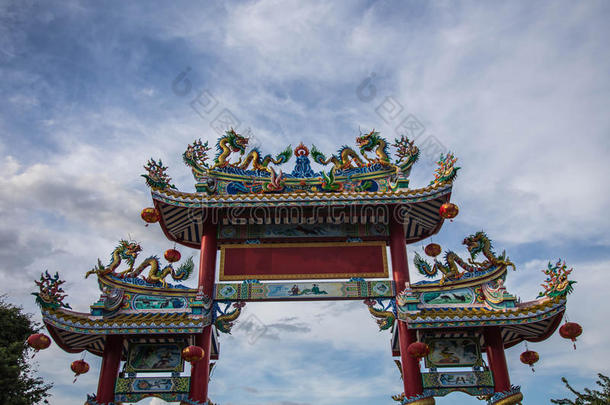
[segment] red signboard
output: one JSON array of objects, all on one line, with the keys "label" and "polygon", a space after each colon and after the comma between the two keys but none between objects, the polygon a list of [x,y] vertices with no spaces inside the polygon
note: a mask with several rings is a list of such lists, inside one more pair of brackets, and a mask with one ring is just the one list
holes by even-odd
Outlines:
[{"label": "red signboard", "polygon": [[385,242],[371,242],[349,243],[344,242],[328,243],[285,243],[233,245],[221,245],[220,272],[220,281],[253,279],[264,280],[311,279],[334,279],[358,277],[363,278],[383,278],[388,277],[388,272]]}]

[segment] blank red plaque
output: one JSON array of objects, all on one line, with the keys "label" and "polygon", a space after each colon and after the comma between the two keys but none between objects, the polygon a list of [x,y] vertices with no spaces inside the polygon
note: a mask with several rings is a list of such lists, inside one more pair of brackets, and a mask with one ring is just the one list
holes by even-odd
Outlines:
[{"label": "blank red plaque", "polygon": [[385,242],[376,241],[374,242],[348,243],[344,242],[328,243],[303,243],[228,245],[221,245],[220,276],[221,281],[253,279],[264,280],[321,279],[336,279],[357,277],[362,278],[384,278],[388,277],[386,250]]}]

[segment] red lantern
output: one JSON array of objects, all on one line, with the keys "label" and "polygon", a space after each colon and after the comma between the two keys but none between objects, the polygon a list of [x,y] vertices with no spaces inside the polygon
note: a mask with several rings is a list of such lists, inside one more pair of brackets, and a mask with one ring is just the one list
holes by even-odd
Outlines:
[{"label": "red lantern", "polygon": [[73,381],[73,383],[75,382],[79,375],[87,373],[89,370],[89,364],[83,360],[81,359],[82,360],[77,360],[71,363],[71,370],[75,373],[75,377]]},{"label": "red lantern", "polygon": [[49,347],[51,343],[51,341],[49,337],[44,334],[38,333],[29,336],[27,340],[28,345],[37,351],[39,350],[43,350]]},{"label": "red lantern", "polygon": [[147,224],[146,226],[151,223],[155,223],[159,221],[160,217],[159,211],[155,208],[149,207],[145,208],[141,211],[141,217]]},{"label": "red lantern", "polygon": [[566,322],[559,330],[561,337],[572,340],[575,351],[576,349],[576,345],[575,343],[577,339],[576,338],[582,334],[582,327],[578,323],[570,322]]},{"label": "red lantern", "polygon": [[424,357],[428,355],[430,353],[430,349],[428,345],[422,342],[414,342],[408,346],[407,351],[409,355],[419,360]]},{"label": "red lantern", "polygon": [[424,249],[425,253],[429,256],[434,257],[438,256],[440,254],[442,250],[440,245],[435,243],[429,243]]},{"label": "red lantern", "polygon": [[446,219],[450,219],[454,218],[458,215],[459,211],[459,210],[458,206],[452,203],[448,202],[443,204],[442,204],[439,210],[440,216]]},{"label": "red lantern", "polygon": [[181,256],[180,252],[174,249],[169,249],[165,251],[164,256],[167,261],[171,263],[172,263],[176,262],[180,260]]},{"label": "red lantern", "polygon": [[187,361],[191,363],[191,365],[193,365],[197,362],[203,359],[205,353],[203,349],[201,347],[192,345],[187,347],[182,350],[182,358]]},{"label": "red lantern", "polygon": [[539,360],[539,355],[536,351],[527,350],[521,354],[520,357],[521,362],[528,365],[532,368],[532,371],[535,372],[533,365],[534,364]]}]

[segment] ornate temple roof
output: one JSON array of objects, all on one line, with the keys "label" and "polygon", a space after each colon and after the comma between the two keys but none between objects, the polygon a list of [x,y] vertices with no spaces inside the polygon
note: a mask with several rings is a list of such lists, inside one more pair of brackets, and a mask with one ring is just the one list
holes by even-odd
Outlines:
[{"label": "ornate temple roof", "polygon": [[[400,219],[404,225],[408,242],[415,242],[438,232],[443,220],[439,213],[440,205],[449,201],[453,182],[459,168],[455,166],[457,159],[451,154],[441,155],[434,178],[427,187],[410,190],[408,178],[412,167],[419,157],[419,149],[405,137],[397,138],[392,145],[396,150],[394,161],[389,156],[388,142],[375,131],[357,137],[358,151],[345,145],[328,158],[313,145],[310,149],[302,144],[293,149],[289,146],[279,154],[263,156],[258,148],[247,149],[248,139],[231,130],[218,140],[216,156],[212,165],[207,162],[209,146],[199,140],[188,146],[182,158],[191,169],[196,181],[196,193],[177,191],[161,161],[150,160],[145,167],[147,172],[144,176],[151,189],[153,201],[160,214],[161,225],[168,239],[197,249],[205,222],[218,218],[221,225],[341,223],[360,224],[387,222],[390,216]],[[297,163],[291,173],[285,173],[278,167],[289,161],[294,154]],[[331,165],[329,170],[316,172],[312,169],[310,159],[324,167]],[[299,208],[297,213],[286,208]],[[238,157],[237,161],[230,162],[233,157]]]},{"label": "ornate temple roof", "polygon": [[[464,260],[452,250],[445,253],[443,262],[435,259],[432,265],[416,253],[414,263],[418,271],[427,277],[432,278],[442,275],[440,279],[422,281],[408,285],[396,298],[396,306],[397,318],[408,323],[409,328],[421,331],[434,331],[439,334],[458,337],[472,335],[472,331],[487,326],[495,326],[500,328],[505,347],[510,347],[525,340],[534,342],[546,339],[557,329],[565,311],[568,295],[573,289],[574,282],[568,278],[572,270],[567,268],[565,262],[550,263],[543,271],[547,277],[543,285],[545,289],[534,301],[522,302],[508,292],[504,285],[509,268],[516,268],[504,251],[500,255],[494,252],[491,241],[484,232],[478,232],[464,239],[463,244],[466,245],[471,256],[470,260]],[[486,345],[483,334],[479,333],[482,347]],[[479,255],[485,256],[482,261],[476,261]],[[394,352],[399,349],[394,345]]]}]

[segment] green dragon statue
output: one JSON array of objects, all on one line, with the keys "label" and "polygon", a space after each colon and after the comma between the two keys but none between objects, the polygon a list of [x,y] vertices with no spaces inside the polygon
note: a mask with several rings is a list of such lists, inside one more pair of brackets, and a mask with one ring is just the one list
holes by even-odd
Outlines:
[{"label": "green dragon statue", "polygon": [[157,161],[151,158],[143,168],[149,173],[140,175],[145,178],[146,182],[149,187],[163,190],[164,189],[168,188],[177,189],[171,182],[171,178],[166,174],[167,166],[163,166],[161,159]]},{"label": "green dragon statue", "polygon": [[[332,162],[335,170],[343,170],[357,167],[361,167],[365,165],[361,158],[357,154],[354,150],[347,146],[343,146],[338,150],[337,155],[333,155],[327,159],[325,155],[317,149],[316,145],[312,145],[311,154],[313,161],[322,165],[326,165]],[[356,166],[352,166],[352,162],[355,162]]]},{"label": "green dragon statue", "polygon": [[[171,264],[161,269],[159,259],[155,256],[151,256],[143,261],[138,267],[134,269],[135,260],[142,249],[140,245],[136,242],[130,242],[122,239],[114,250],[112,254],[110,263],[105,267],[98,258],[98,265],[84,275],[87,279],[91,274],[95,274],[99,277],[111,274],[116,277],[121,278],[133,278],[138,277],[147,267],[151,267],[148,276],[143,279],[149,283],[161,283],[164,287],[168,287],[165,278],[170,274],[175,281],[187,280],[195,267],[191,256],[175,271]],[[124,259],[129,266],[125,271],[117,273],[115,271],[121,263]]]},{"label": "green dragon statue", "polygon": [[239,153],[243,156],[248,143],[248,139],[238,134],[232,129],[226,131],[225,135],[218,139],[216,146],[217,150],[217,154],[215,158],[215,163],[212,169],[220,167],[231,166],[238,166],[241,162],[241,155],[238,162],[234,164],[231,164],[228,159],[232,153]]},{"label": "green dragon statue", "polygon": [[235,321],[241,314],[241,309],[245,306],[245,302],[235,302],[233,304],[234,310],[228,313],[222,313],[215,318],[214,324],[219,331],[225,333],[230,334]]},{"label": "green dragon statue", "polygon": [[390,329],[394,325],[396,318],[392,311],[377,307],[375,306],[378,304],[375,300],[368,299],[363,302],[367,305],[369,311],[374,318],[376,318],[376,323],[378,324],[380,331]]},{"label": "green dragon statue", "polygon": [[[390,160],[387,154],[388,149],[386,140],[380,136],[378,131],[377,133],[374,129],[367,134],[356,138],[356,142],[360,149],[360,152],[365,159],[371,164],[378,163],[388,165],[390,164]],[[366,153],[372,151],[375,150],[376,158],[369,158]]]},{"label": "green dragon statue", "polygon": [[42,308],[54,309],[61,308],[66,308],[71,309],[70,305],[63,302],[66,296],[61,285],[65,283],[65,280],[59,280],[59,275],[56,271],[55,276],[51,276],[48,271],[41,274],[40,281],[34,281],[39,288],[39,292],[32,293],[32,295],[36,296],[36,303]]},{"label": "green dragon statue", "polygon": [[119,241],[119,245],[115,248],[111,256],[111,263],[107,266],[103,265],[100,259],[98,259],[98,265],[86,273],[84,278],[88,278],[91,274],[95,274],[99,277],[112,273],[114,274],[114,270],[119,266],[122,260],[125,260],[129,267],[127,271],[132,271],[136,259],[139,253],[142,249],[140,245],[136,242],[130,242],[123,239]]},{"label": "green dragon statue", "polygon": [[[515,269],[514,265],[506,256],[505,252],[498,256],[493,251],[491,241],[484,232],[480,231],[464,239],[463,244],[466,245],[471,257],[467,262],[460,258],[457,254],[452,251],[448,251],[445,255],[445,264],[435,260],[433,267],[417,253],[415,254],[414,263],[419,272],[426,277],[432,278],[436,276],[440,270],[443,275],[439,283],[444,284],[446,280],[456,280],[462,277],[464,273],[459,270],[459,266],[467,272],[486,271],[493,268],[504,267],[511,267]],[[475,259],[481,252],[487,259],[481,262],[476,262]]]},{"label": "green dragon statue", "polygon": [[274,158],[269,154],[265,155],[262,159],[260,152],[258,148],[253,148],[239,166],[240,170],[241,169],[247,170],[251,163],[254,170],[265,171],[270,171],[270,168],[268,167],[269,163],[273,163],[279,165],[287,162],[291,158],[292,154],[292,149],[290,144],[285,150],[280,153]]},{"label": "green dragon statue", "polygon": [[148,282],[154,284],[161,283],[165,289],[167,286],[165,279],[168,275],[171,275],[172,279],[176,281],[182,281],[188,279],[195,267],[191,256],[181,265],[176,269],[170,264],[161,269],[158,256],[150,256],[141,263],[137,268],[130,272],[122,274],[123,278],[127,277],[132,278],[138,277],[146,268],[150,266],[148,276],[143,278]]},{"label": "green dragon statue", "polygon": [[441,154],[439,161],[436,162],[438,166],[435,171],[435,176],[434,180],[430,182],[430,185],[436,184],[444,182],[450,182],[456,179],[457,173],[460,168],[455,166],[457,159],[450,151],[445,155]]},{"label": "green dragon statue", "polygon": [[[227,166],[236,167],[244,170],[248,170],[251,164],[253,170],[264,171],[270,171],[268,165],[272,163],[279,165],[287,162],[292,157],[292,149],[290,145],[283,151],[274,158],[269,154],[262,157],[259,148],[253,148],[243,159],[248,143],[248,139],[231,129],[222,137],[217,141],[217,154],[215,159],[215,163],[212,169],[225,167]],[[239,153],[240,157],[238,161],[234,163],[230,163],[228,159],[232,153]]]},{"label": "green dragon statue", "polygon": [[[387,144],[384,138],[380,137],[378,132],[372,131],[362,136],[356,137],[356,142],[359,147],[360,152],[369,164],[381,163],[382,164],[390,164],[390,160],[387,155]],[[314,145],[312,145],[311,155],[314,161],[324,166],[332,162],[336,170],[344,170],[353,168],[367,166],[360,156],[351,148],[344,145],[338,150],[337,155],[333,155],[327,159],[325,155]],[[376,158],[371,158],[365,153],[375,151]]]},{"label": "green dragon statue", "polygon": [[574,290],[573,284],[577,282],[567,278],[574,269],[567,269],[566,263],[560,260],[553,265],[550,261],[546,270],[542,270],[547,277],[544,283],[540,285],[544,288],[544,291],[539,294],[538,297],[542,297],[546,296],[550,298],[564,298]]}]

